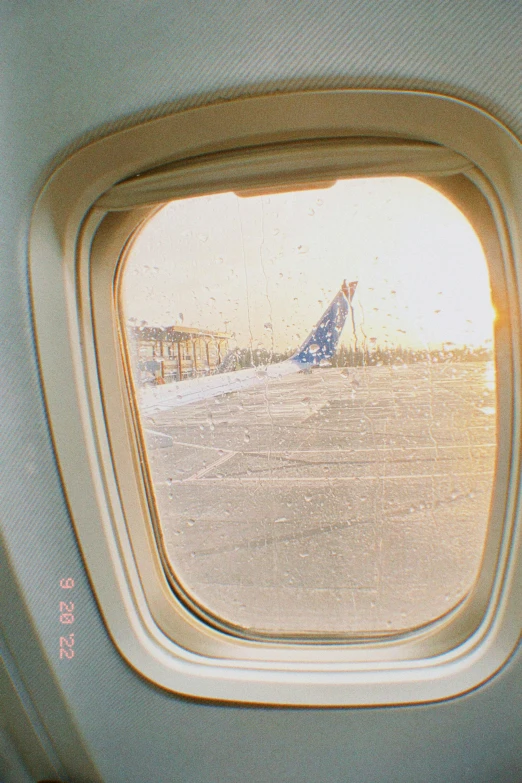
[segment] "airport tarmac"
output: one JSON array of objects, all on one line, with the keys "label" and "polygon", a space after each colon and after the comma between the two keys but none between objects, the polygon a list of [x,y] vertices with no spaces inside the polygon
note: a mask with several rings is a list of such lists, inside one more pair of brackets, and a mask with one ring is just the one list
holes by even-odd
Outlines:
[{"label": "airport tarmac", "polygon": [[495,466],[496,434],[494,376],[491,362],[319,369],[145,417],[143,423],[167,557],[184,588],[209,612],[234,625],[260,633],[309,634],[387,633],[420,626],[448,612],[464,598],[476,579],[484,545]]}]

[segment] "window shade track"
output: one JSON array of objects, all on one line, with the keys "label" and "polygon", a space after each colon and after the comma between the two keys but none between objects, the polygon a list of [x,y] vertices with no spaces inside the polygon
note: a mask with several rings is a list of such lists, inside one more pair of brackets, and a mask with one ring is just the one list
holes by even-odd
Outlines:
[{"label": "window shade track", "polygon": [[167,165],[153,171],[130,178],[114,186],[98,200],[98,206],[110,210],[123,210],[136,206],[154,205],[179,198],[213,193],[221,191],[235,191],[246,196],[266,189],[270,191],[295,188],[305,185],[327,186],[342,178],[361,176],[414,175],[450,176],[471,170],[473,166],[468,159],[442,146],[428,143],[397,140],[367,139],[348,140],[330,139],[310,142],[278,144],[201,156]]}]

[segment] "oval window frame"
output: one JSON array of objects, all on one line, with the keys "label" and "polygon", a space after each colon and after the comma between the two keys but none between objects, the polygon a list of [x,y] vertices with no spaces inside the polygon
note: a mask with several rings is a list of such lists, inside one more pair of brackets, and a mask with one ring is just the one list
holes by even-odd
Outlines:
[{"label": "oval window frame", "polygon": [[[518,293],[513,272],[517,249],[513,242],[515,179],[510,177],[511,160],[521,162],[515,139],[488,115],[454,99],[418,93],[363,91],[338,91],[253,98],[191,110],[117,133],[76,153],[56,171],[37,202],[31,230],[31,282],[42,375],[54,441],[78,536],[108,628],[121,652],[133,666],[162,687],[200,697],[275,704],[386,704],[446,698],[474,686],[498,669],[516,643],[513,625],[501,619],[522,601],[511,580],[520,563],[510,556],[510,542],[520,535],[514,512],[518,488],[510,480],[517,465],[519,377],[514,361],[519,339]],[[125,388],[125,368],[117,361],[120,337],[114,329],[113,275],[126,245],[154,207],[108,213],[102,195],[124,179],[175,161],[263,145],[362,136],[419,141],[444,146],[469,160],[473,167],[465,173],[490,217],[485,236],[495,227],[497,264],[488,254],[493,290],[502,293],[510,303],[511,323],[502,323],[496,350],[503,383],[499,421],[499,456],[496,484],[496,544],[488,546],[478,590],[478,602],[453,617],[398,638],[336,644],[303,645],[234,638],[204,622],[184,607],[174,606],[147,519],[148,502],[140,476],[140,454]],[[57,314],[61,358],[72,371],[65,390],[56,381],[56,341],[49,338],[49,319]],[[79,473],[89,487],[87,504],[73,489]],[[64,396],[70,413],[62,417]],[[475,204],[473,224],[476,229],[478,208]],[[45,236],[52,225],[54,236]]]}]

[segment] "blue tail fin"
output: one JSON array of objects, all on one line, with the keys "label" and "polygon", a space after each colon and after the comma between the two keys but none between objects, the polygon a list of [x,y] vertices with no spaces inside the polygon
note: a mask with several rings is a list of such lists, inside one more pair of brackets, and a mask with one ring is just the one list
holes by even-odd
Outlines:
[{"label": "blue tail fin", "polygon": [[304,367],[316,366],[331,359],[335,353],[357,285],[357,281],[348,283],[344,280],[341,288],[323,315],[310,334],[295,354],[291,357],[292,361],[297,362]]}]

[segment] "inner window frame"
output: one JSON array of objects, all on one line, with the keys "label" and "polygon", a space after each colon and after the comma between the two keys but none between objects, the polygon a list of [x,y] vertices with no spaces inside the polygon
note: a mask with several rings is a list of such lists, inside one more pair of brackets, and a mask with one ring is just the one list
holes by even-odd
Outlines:
[{"label": "inner window frame", "polygon": [[[117,322],[120,350],[120,375],[125,378],[126,397],[129,401],[127,420],[131,424],[134,447],[139,456],[138,465],[145,497],[140,503],[148,508],[148,525],[152,528],[163,571],[174,594],[184,607],[202,622],[224,634],[238,639],[276,645],[291,644],[320,647],[325,645],[350,648],[351,653],[357,644],[363,647],[395,644],[395,654],[402,643],[408,646],[438,633],[441,650],[447,628],[453,637],[461,623],[469,631],[469,616],[479,618],[484,611],[479,602],[491,592],[501,533],[500,525],[491,525],[491,517],[500,518],[503,512],[501,499],[507,490],[506,486],[500,486],[497,478],[500,456],[498,433],[496,439],[496,464],[491,495],[488,527],[483,552],[485,567],[479,566],[479,577],[469,592],[456,605],[443,615],[408,630],[373,632],[292,633],[288,632],[275,633],[247,630],[214,614],[194,598],[178,579],[163,545],[163,533],[159,510],[156,504],[152,473],[150,468],[137,402],[134,396],[135,383],[133,379],[120,292],[126,259],[132,249],[133,241],[152,217],[169,202],[162,202],[159,206],[151,207],[145,219],[141,219],[143,207],[136,208],[140,213],[140,221],[125,244],[115,268],[112,307],[113,317]],[[440,177],[419,176],[414,178],[435,189],[454,203],[479,235],[489,269],[491,254],[499,255],[500,249],[494,239],[496,235],[493,218],[485,199],[464,173]],[[494,342],[496,374],[508,375],[507,354],[503,345],[497,352],[497,340],[502,341],[502,331],[494,323],[495,337]],[[230,174],[220,161],[221,175],[225,184]],[[500,401],[498,387],[496,391],[499,408],[509,404],[507,398]],[[279,182],[278,191],[291,190],[291,185]],[[248,151],[242,150],[241,162],[248,161]],[[189,197],[182,193],[173,200],[180,200]],[[258,150],[254,148],[250,153],[254,160]],[[214,186],[213,193],[225,192]],[[255,181],[246,188],[255,190]],[[196,185],[197,195],[208,195],[200,192]],[[307,153],[310,146],[308,142],[304,148]],[[361,175],[352,179],[364,179]],[[109,306],[105,300],[104,309]],[[497,366],[497,359],[502,366]]]}]

